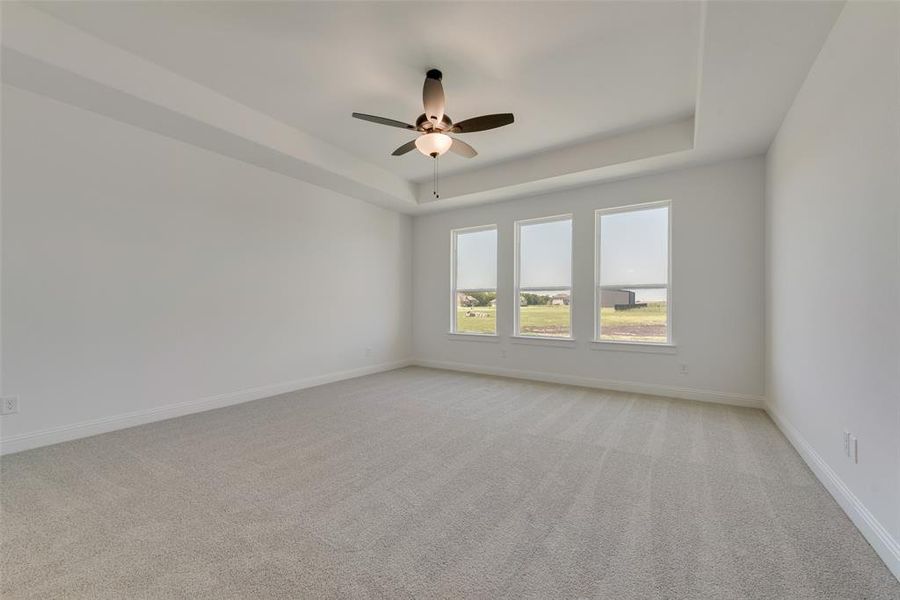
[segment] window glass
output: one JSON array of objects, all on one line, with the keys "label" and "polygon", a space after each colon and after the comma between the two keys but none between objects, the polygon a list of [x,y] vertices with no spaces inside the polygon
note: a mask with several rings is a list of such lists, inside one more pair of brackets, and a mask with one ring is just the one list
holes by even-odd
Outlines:
[{"label": "window glass", "polygon": [[516,334],[523,336],[572,338],[571,321],[572,299],[571,281],[572,277],[572,220],[569,215],[545,220],[517,222],[518,240],[517,258],[518,264],[516,318]]},{"label": "window glass", "polygon": [[647,283],[668,284],[668,206],[644,210],[632,210],[620,213],[602,214],[600,221],[600,285],[642,284]]},{"label": "window glass", "polygon": [[461,232],[457,233],[456,250],[457,289],[480,289],[489,288],[496,289],[497,277],[497,229],[488,229],[469,233]]},{"label": "window glass", "polygon": [[603,342],[671,343],[670,316],[669,229],[669,203],[660,203],[644,208],[625,207],[619,210],[603,210],[597,212],[598,258],[599,264],[597,274],[596,297],[598,329],[595,338]]},{"label": "window glass", "polygon": [[454,267],[452,288],[451,292],[453,305],[451,331],[459,333],[496,335],[497,241],[497,227],[489,227],[472,230],[456,230],[452,232],[454,253],[453,262]]},{"label": "window glass", "polygon": [[562,220],[521,225],[519,230],[520,250],[519,258],[520,262],[519,288],[554,287],[571,287],[572,227],[570,218]]}]

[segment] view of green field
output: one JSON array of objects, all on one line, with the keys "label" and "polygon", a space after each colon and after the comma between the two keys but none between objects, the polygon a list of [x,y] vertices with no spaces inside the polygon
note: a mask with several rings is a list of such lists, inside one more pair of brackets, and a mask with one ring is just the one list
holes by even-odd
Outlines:
[{"label": "view of green field", "polygon": [[571,337],[570,320],[570,307],[565,305],[530,305],[520,307],[519,326],[519,335],[566,337]]},{"label": "view of green field", "polygon": [[[654,302],[645,307],[626,310],[616,310],[612,308],[602,308],[600,312],[602,341],[618,341],[663,343],[667,341],[666,328],[667,311],[665,302]],[[570,312],[568,306],[535,305],[520,307],[520,334],[525,335],[568,337],[570,329]],[[463,333],[486,333],[491,334],[496,332],[496,307],[457,307],[457,331]]]},{"label": "view of green field", "polygon": [[611,307],[604,307],[600,309],[601,341],[617,341],[663,343],[667,342],[667,310],[665,302],[651,302],[645,307],[622,310],[616,310]]},{"label": "view of green field", "polygon": [[[570,312],[568,306],[533,305],[520,307],[520,334],[562,337],[568,337],[570,333]],[[496,333],[496,307],[457,307],[457,331],[468,333]]]},{"label": "view of green field", "polygon": [[457,312],[456,331],[459,333],[469,333],[492,334],[496,333],[496,308],[487,306],[483,307],[473,307],[469,308],[465,307],[457,306]]}]

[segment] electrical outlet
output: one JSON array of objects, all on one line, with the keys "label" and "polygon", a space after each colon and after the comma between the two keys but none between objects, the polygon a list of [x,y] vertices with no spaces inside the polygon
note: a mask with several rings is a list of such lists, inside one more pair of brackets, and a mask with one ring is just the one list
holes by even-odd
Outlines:
[{"label": "electrical outlet", "polygon": [[845,456],[850,457],[850,433],[846,429],[843,433],[843,444],[844,452]]},{"label": "electrical outlet", "polygon": [[684,375],[688,374],[688,365],[683,363],[681,364],[680,365],[680,373]]},{"label": "electrical outlet", "polygon": [[365,350],[365,356],[367,357],[371,357],[372,353],[372,348],[370,347],[366,347]]},{"label": "electrical outlet", "polygon": [[5,415],[11,414],[18,413],[19,407],[19,400],[18,396],[9,396],[0,398],[0,414]]},{"label": "electrical outlet", "polygon": [[500,352],[501,358],[505,358],[507,357],[507,353],[506,349],[501,349]]}]

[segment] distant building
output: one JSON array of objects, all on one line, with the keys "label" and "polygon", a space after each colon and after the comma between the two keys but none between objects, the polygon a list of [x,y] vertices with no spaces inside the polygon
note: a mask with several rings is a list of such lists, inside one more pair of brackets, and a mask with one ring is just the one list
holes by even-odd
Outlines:
[{"label": "distant building", "polygon": [[640,303],[636,302],[635,291],[621,289],[623,290],[603,290],[601,296],[601,308],[613,308],[616,310],[626,310],[646,307],[647,303]]},{"label": "distant building", "polygon": [[497,302],[496,298],[491,300],[490,299],[489,306],[492,307],[496,307]]},{"label": "distant building", "polygon": [[635,292],[628,290],[608,290],[604,289],[601,294],[601,307],[606,308],[613,308],[619,305],[631,305],[635,304]]},{"label": "distant building", "polygon": [[569,293],[565,292],[561,292],[551,297],[551,301],[550,304],[554,306],[559,306],[563,305],[568,306],[570,302],[570,298]]}]

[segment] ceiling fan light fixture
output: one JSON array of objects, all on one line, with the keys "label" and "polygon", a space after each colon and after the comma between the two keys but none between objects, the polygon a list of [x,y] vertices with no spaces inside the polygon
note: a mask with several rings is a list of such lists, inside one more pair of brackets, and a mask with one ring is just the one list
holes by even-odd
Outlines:
[{"label": "ceiling fan light fixture", "polygon": [[448,151],[454,140],[447,135],[442,133],[429,133],[420,136],[415,140],[415,144],[418,150],[423,154],[430,157],[434,157],[442,155]]}]

